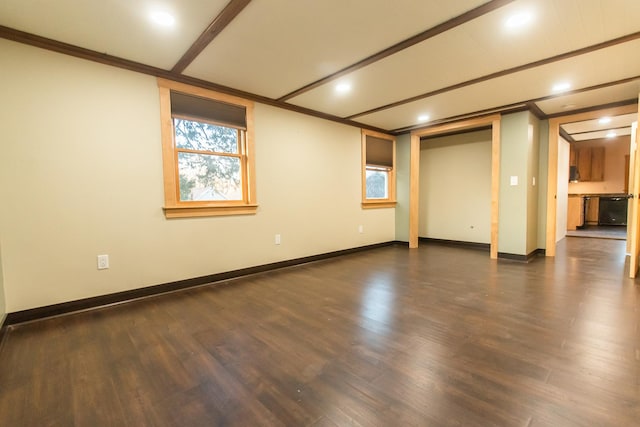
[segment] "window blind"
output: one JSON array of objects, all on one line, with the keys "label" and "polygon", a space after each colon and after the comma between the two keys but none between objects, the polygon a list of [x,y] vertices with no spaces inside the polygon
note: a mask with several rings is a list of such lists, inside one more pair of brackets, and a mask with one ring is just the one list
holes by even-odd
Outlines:
[{"label": "window blind", "polygon": [[366,164],[373,166],[381,166],[393,168],[393,141],[368,135],[366,137]]},{"label": "window blind", "polygon": [[213,100],[171,91],[171,109],[172,115],[180,115],[217,123],[240,129],[246,130],[246,108],[242,106],[230,104]]}]

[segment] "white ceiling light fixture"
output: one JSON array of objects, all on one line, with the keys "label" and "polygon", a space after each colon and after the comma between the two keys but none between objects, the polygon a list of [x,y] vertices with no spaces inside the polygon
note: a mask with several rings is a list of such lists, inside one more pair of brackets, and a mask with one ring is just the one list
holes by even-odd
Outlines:
[{"label": "white ceiling light fixture", "polygon": [[340,83],[336,85],[335,88],[336,93],[341,94],[345,94],[350,92],[352,88],[351,84],[347,83]]},{"label": "white ceiling light fixture", "polygon": [[608,124],[611,123],[612,119],[609,117],[603,117],[599,119],[598,123],[602,125]]},{"label": "white ceiling light fixture", "polygon": [[156,24],[160,26],[167,27],[173,27],[176,21],[173,15],[165,11],[155,11],[150,14],[150,19]]},{"label": "white ceiling light fixture", "polygon": [[425,122],[429,120],[430,118],[431,117],[427,114],[422,114],[417,117],[418,122]]},{"label": "white ceiling light fixture", "polygon": [[565,92],[569,90],[571,88],[571,84],[568,82],[561,82],[554,84],[552,88],[552,92],[557,93]]},{"label": "white ceiling light fixture", "polygon": [[512,30],[521,28],[526,26],[530,24],[533,20],[533,14],[528,11],[524,11],[516,13],[510,16],[505,20],[504,24],[506,28]]}]

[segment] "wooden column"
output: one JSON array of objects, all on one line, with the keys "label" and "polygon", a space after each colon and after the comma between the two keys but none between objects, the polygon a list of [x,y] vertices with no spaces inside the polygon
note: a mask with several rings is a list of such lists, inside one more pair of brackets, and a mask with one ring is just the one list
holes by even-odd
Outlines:
[{"label": "wooden column", "polygon": [[410,159],[410,200],[409,235],[409,248],[418,248],[419,209],[419,197],[420,153],[420,136],[413,134],[411,136]]},{"label": "wooden column", "polygon": [[555,256],[556,252],[556,223],[557,191],[558,182],[557,173],[559,128],[560,124],[557,118],[549,120],[548,155],[548,173],[547,192],[546,239],[545,250],[546,256]]},{"label": "wooden column", "polygon": [[491,217],[490,256],[493,260],[498,258],[498,242],[499,216],[500,162],[501,122],[499,117],[492,121],[492,153],[491,192]]}]

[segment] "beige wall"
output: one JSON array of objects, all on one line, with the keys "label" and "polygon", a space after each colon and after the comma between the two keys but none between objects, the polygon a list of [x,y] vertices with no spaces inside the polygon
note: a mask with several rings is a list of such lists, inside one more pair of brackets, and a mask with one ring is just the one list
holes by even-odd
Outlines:
[{"label": "beige wall", "polygon": [[630,150],[630,136],[623,136],[612,139],[605,139],[588,141],[576,142],[577,146],[605,146],[604,180],[597,182],[587,182],[569,183],[569,194],[599,194],[624,193],[625,161],[625,155],[628,155]]},{"label": "beige wall", "polygon": [[[528,137],[529,115],[526,111],[502,116],[501,123],[501,142],[499,218],[498,251],[504,253],[526,255],[527,219],[527,195]],[[511,185],[511,176],[517,177],[518,185]]]},{"label": "beige wall", "polygon": [[538,248],[537,244],[538,222],[538,202],[539,182],[538,177],[539,165],[539,137],[540,131],[539,120],[532,114],[528,112],[527,141],[527,163],[526,182],[522,185],[526,185],[527,193],[527,227],[526,254],[530,254]]},{"label": "beige wall", "polygon": [[[498,246],[498,252],[519,255],[527,255],[538,249],[539,233],[539,210],[540,182],[538,174],[541,170],[540,166],[541,146],[541,122],[529,112],[526,111],[502,116],[501,123],[500,195]],[[512,176],[517,181],[516,185],[512,185]]]},{"label": "beige wall", "polygon": [[481,243],[490,243],[491,195],[491,131],[488,130],[430,139],[421,142],[420,165],[420,189],[419,236],[431,238]]},{"label": "beige wall", "polygon": [[567,229],[568,201],[569,173],[570,147],[569,143],[560,136],[558,146],[558,171],[557,175],[558,179],[557,185],[556,224],[556,242],[558,242],[566,236]]},{"label": "beige wall", "polygon": [[[257,104],[255,112],[258,212],[255,216],[244,216],[165,220],[162,210],[163,198],[158,92],[154,78],[6,41],[0,39],[0,93],[4,94],[0,122],[4,134],[0,144],[0,223],[6,308],[10,312],[284,260],[391,240],[395,238],[395,209],[361,210],[360,129]],[[96,270],[97,254],[110,254],[110,270]],[[282,245],[274,245],[274,234],[282,234]],[[364,233],[358,233],[358,225],[364,225]]]}]

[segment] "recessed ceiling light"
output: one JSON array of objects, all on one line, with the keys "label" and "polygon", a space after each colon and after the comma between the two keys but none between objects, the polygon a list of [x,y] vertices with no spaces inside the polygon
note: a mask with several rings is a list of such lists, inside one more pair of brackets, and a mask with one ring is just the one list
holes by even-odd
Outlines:
[{"label": "recessed ceiling light", "polygon": [[603,125],[606,124],[610,123],[612,119],[609,117],[603,117],[599,119],[598,123]]},{"label": "recessed ceiling light", "polygon": [[420,122],[425,122],[429,120],[430,118],[430,116],[426,114],[422,114],[417,117],[417,120]]},{"label": "recessed ceiling light", "polygon": [[348,83],[341,83],[337,85],[336,84],[335,91],[338,93],[343,94],[347,93],[351,91],[351,85]]},{"label": "recessed ceiling light", "polygon": [[506,19],[505,23],[505,27],[512,29],[520,28],[529,24],[533,19],[533,15],[529,12],[520,12],[513,15]]},{"label": "recessed ceiling light", "polygon": [[611,131],[606,134],[607,139],[608,138],[613,138],[617,136],[617,133],[615,131]]},{"label": "recessed ceiling light", "polygon": [[564,92],[570,89],[571,88],[571,84],[567,82],[561,82],[556,84],[552,87],[552,91],[557,93],[558,92]]},{"label": "recessed ceiling light", "polygon": [[156,11],[152,12],[150,16],[152,21],[157,24],[162,26],[169,27],[173,26],[175,24],[175,20],[174,16],[167,12],[163,11]]}]

